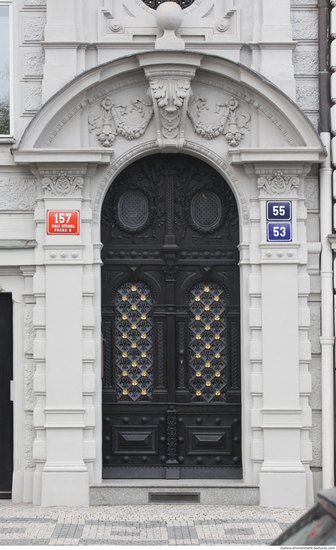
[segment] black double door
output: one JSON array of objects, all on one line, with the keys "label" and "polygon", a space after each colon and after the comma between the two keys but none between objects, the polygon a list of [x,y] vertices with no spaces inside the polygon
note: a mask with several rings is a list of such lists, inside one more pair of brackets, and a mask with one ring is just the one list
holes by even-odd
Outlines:
[{"label": "black double door", "polygon": [[238,214],[235,199],[229,187],[216,171],[203,162],[185,155],[162,154],[145,158],[131,165],[118,176],[107,193],[102,210],[102,260],[103,412],[103,478],[241,478],[240,328],[238,252]]},{"label": "black double door", "polygon": [[10,382],[13,376],[12,327],[12,298],[11,294],[4,293],[0,295],[0,396],[0,462],[1,466],[0,471],[0,498],[4,499],[11,498],[13,463],[13,412],[12,403],[10,399]]}]

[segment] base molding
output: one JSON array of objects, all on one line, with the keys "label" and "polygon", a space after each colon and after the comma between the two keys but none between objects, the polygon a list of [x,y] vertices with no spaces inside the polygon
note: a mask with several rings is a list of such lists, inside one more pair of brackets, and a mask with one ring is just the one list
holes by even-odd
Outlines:
[{"label": "base molding", "polygon": [[[194,495],[199,493],[199,504],[236,505],[259,505],[259,487],[257,486],[244,484],[241,480],[237,481],[233,480],[228,481],[218,480],[148,480],[125,480],[107,480],[99,484],[92,484],[89,490],[91,506],[104,505],[124,505],[147,504],[153,503],[153,498],[150,499],[150,494],[161,493],[187,494]],[[176,504],[180,501],[176,497]]]},{"label": "base molding", "polygon": [[303,507],[307,506],[306,497],[306,472],[260,472],[260,505],[267,507],[304,508]]}]

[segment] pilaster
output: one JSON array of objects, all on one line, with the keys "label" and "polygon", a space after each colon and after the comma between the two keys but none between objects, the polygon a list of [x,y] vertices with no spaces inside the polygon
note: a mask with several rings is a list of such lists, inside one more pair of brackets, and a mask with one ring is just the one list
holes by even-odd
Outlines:
[{"label": "pilaster", "polygon": [[[252,418],[253,441],[252,446],[252,457],[255,465],[254,472],[255,478],[259,473],[260,493],[260,504],[266,506],[305,506],[312,501],[312,477],[308,466],[311,459],[311,444],[309,440],[309,429],[311,425],[311,413],[308,401],[310,390],[310,375],[308,369],[310,358],[310,347],[308,332],[310,322],[307,301],[309,290],[309,277],[306,272],[307,252],[304,221],[306,212],[302,207],[298,192],[308,168],[302,165],[280,166],[264,165],[246,168],[251,178],[252,185],[257,187],[251,213],[252,230],[250,290],[251,305],[250,316],[250,326],[252,333],[250,356],[252,365],[251,390],[253,399]],[[269,242],[267,235],[267,201],[285,201],[291,203],[292,242]]]},{"label": "pilaster", "polygon": [[[36,171],[43,196],[35,212],[39,244],[36,255],[38,265],[34,280],[36,303],[34,314],[34,324],[36,333],[34,355],[37,364],[34,379],[36,402],[34,421],[37,434],[34,444],[34,458],[37,464],[34,483],[34,502],[44,505],[88,505],[89,472],[87,464],[92,463],[95,457],[95,449],[92,433],[95,421],[92,399],[95,389],[93,366],[95,354],[92,332],[94,325],[92,298],[94,294],[94,285],[92,273],[93,255],[90,230],[91,214],[90,201],[84,198],[82,191],[95,169],[87,169],[87,165],[69,166],[63,164],[62,169],[56,165],[39,165]],[[79,212],[79,234],[61,233],[47,234],[47,212],[51,210],[59,212]]]}]

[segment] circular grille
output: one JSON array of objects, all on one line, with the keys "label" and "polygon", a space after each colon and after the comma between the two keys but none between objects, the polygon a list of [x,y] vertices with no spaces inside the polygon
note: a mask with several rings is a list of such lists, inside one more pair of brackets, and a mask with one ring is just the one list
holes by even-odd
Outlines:
[{"label": "circular grille", "polygon": [[[142,0],[145,5],[154,9],[157,9],[158,6],[166,1],[173,1],[171,0]],[[188,7],[193,4],[195,0],[172,0],[176,3],[183,9],[187,8]]]},{"label": "circular grille", "polygon": [[118,213],[119,219],[126,229],[133,231],[140,229],[147,221],[149,214],[148,201],[145,195],[139,191],[127,191],[120,197],[118,205]]},{"label": "circular grille", "polygon": [[191,201],[191,215],[193,223],[201,229],[208,231],[217,225],[221,218],[221,203],[219,197],[214,193],[207,191],[203,191],[196,194]]}]

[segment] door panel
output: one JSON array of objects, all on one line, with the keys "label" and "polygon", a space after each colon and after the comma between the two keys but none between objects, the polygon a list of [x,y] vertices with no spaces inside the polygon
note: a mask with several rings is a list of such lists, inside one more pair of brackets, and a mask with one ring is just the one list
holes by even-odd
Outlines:
[{"label": "door panel", "polygon": [[1,465],[0,474],[0,498],[11,498],[12,477],[13,467],[13,412],[12,403],[10,400],[10,382],[12,378],[13,371],[12,360],[12,298],[11,294],[0,294],[0,347],[1,351],[0,356],[0,461]]},{"label": "door panel", "polygon": [[156,155],[136,162],[117,177],[106,196],[102,213],[103,266],[102,271],[102,304],[104,348],[103,422],[103,477],[241,478],[240,387],[240,342],[238,244],[238,212],[232,192],[217,172],[201,161],[180,154],[176,155]]}]

